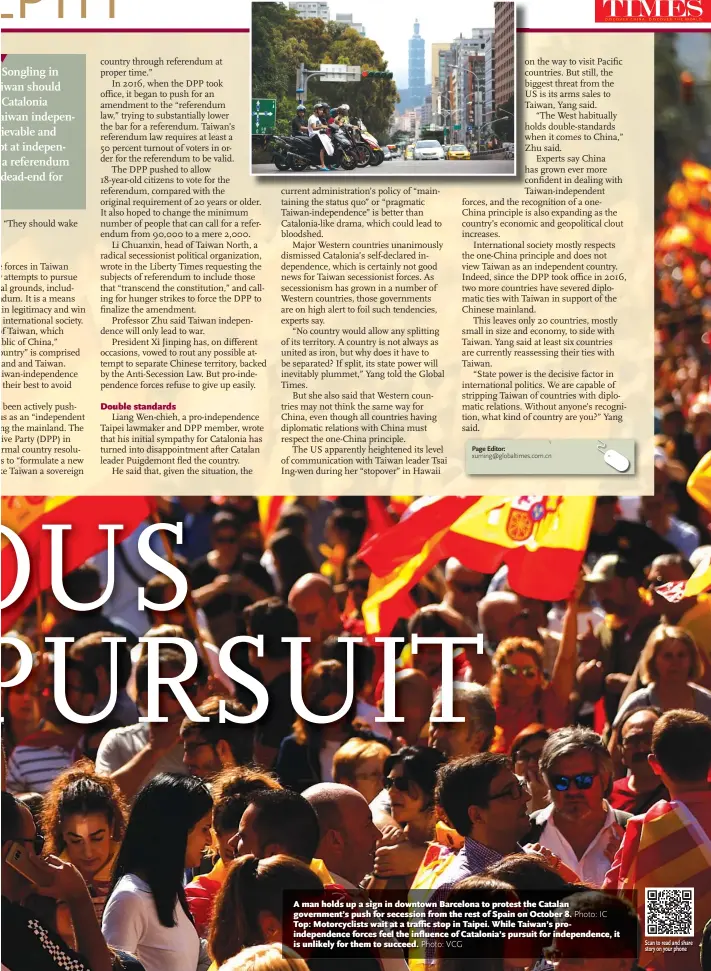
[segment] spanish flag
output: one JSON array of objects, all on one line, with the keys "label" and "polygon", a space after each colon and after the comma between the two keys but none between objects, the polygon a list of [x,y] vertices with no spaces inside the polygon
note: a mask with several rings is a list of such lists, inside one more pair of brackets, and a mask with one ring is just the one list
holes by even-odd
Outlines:
[{"label": "spanish flag", "polygon": [[[687,597],[694,597],[711,588],[711,559],[705,559],[698,566],[690,578],[686,581],[672,581],[656,588],[656,592],[670,602],[677,602]],[[687,492],[702,508],[711,514],[711,452],[708,452],[700,461],[689,477],[687,484]]]},{"label": "spanish flag", "polygon": [[[49,588],[51,580],[51,533],[42,526],[53,524],[67,524],[72,528],[63,533],[63,569],[65,574],[77,568],[87,559],[107,547],[107,532],[98,528],[102,524],[121,524],[122,529],[115,534],[116,543],[120,543],[145,519],[151,515],[151,503],[147,497],[116,496],[83,497],[63,496],[2,496],[2,524],[16,534],[27,549],[30,560],[30,578],[24,591],[15,602],[3,610],[0,628],[4,633],[11,629],[14,623],[41,592]],[[17,577],[17,561],[15,551],[9,539],[3,534],[0,545],[0,592],[3,600],[12,591]]]},{"label": "spanish flag", "polygon": [[455,556],[466,568],[493,575],[504,562],[508,567],[508,582],[511,589],[523,596],[548,600],[563,600],[572,592],[587,545],[595,501],[593,497],[538,496],[498,497],[449,497],[438,498],[421,507],[404,520],[376,537],[359,552],[374,572],[368,597],[363,609],[367,632],[388,633],[405,608],[404,596],[438,561]]},{"label": "spanish flag", "polygon": [[277,524],[282,507],[294,502],[296,496],[258,496],[257,500],[260,523],[262,534],[265,541],[271,536]]}]

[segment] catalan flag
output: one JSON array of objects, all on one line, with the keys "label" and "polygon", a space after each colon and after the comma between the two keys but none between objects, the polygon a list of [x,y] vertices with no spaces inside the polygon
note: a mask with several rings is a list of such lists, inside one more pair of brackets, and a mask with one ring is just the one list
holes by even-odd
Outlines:
[{"label": "catalan flag", "polygon": [[[604,888],[637,893],[637,906],[643,929],[645,926],[645,888],[684,887],[694,889],[695,934],[699,935],[711,914],[711,842],[699,822],[682,800],[657,802],[644,816],[633,817],[628,823],[624,839],[612,870],[605,881]],[[643,948],[639,963],[644,967],[653,956],[653,952],[645,954]],[[616,873],[615,879],[611,879],[611,874]]]},{"label": "catalan flag", "polygon": [[508,567],[508,581],[512,590],[524,596],[550,600],[564,600],[573,590],[588,541],[595,500],[591,497],[537,496],[499,497],[468,497],[450,496],[433,500],[390,529],[377,536],[359,552],[373,571],[370,594],[363,609],[367,632],[388,633],[405,609],[404,595],[440,560],[455,556],[465,567],[492,575],[505,563]]},{"label": "catalan flag", "polygon": [[[14,532],[21,540],[28,552],[30,560],[30,579],[19,599],[3,610],[0,628],[3,633],[11,629],[17,619],[41,592],[49,588],[51,580],[51,533],[42,526],[53,524],[67,524],[72,528],[63,533],[63,568],[65,574],[77,568],[88,558],[107,547],[107,532],[98,528],[102,524],[120,524],[123,528],[115,534],[117,544],[126,538],[151,512],[151,503],[147,497],[115,496],[111,497],[39,496],[2,496],[2,524]],[[0,547],[0,590],[3,600],[12,591],[17,575],[17,558],[13,547],[7,536],[2,536]]]}]

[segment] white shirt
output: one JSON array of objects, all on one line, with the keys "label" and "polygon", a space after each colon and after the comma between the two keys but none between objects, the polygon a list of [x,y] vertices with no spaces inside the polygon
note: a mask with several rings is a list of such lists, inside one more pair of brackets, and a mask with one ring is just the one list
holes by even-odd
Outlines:
[{"label": "white shirt", "polygon": [[321,782],[333,782],[333,757],[340,747],[341,743],[337,741],[328,740],[323,743],[320,753]]},{"label": "white shirt", "polygon": [[127,874],[120,879],[106,905],[102,921],[102,933],[107,943],[116,948],[134,954],[143,965],[146,971],[196,971],[200,957],[200,942],[196,929],[178,901],[175,910],[176,926],[168,928],[160,923],[149,886],[134,874]]},{"label": "white shirt", "polygon": [[[149,738],[149,723],[137,723],[129,726],[110,730],[101,741],[96,758],[96,770],[98,774],[108,775],[120,769],[144,748]],[[183,747],[180,743],[160,758],[144,779],[143,785],[162,772],[187,774],[183,761]]]},{"label": "white shirt", "polygon": [[321,120],[318,115],[314,113],[309,117],[307,125],[309,130],[309,134],[311,137],[315,136],[319,134],[318,127],[322,124]]},{"label": "white shirt", "polygon": [[602,828],[596,837],[587,848],[579,861],[569,843],[556,826],[553,817],[554,806],[552,804],[542,811],[540,818],[547,820],[538,842],[552,851],[585,882],[595,887],[600,887],[622,840],[623,833],[618,825],[612,808],[607,804],[607,814]]}]

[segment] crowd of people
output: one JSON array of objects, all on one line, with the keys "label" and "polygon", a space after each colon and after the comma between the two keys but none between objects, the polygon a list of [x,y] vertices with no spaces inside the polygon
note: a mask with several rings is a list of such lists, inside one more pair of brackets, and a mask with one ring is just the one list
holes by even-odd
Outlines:
[{"label": "crowd of people", "polygon": [[[183,523],[183,541],[171,555],[188,580],[190,596],[176,608],[173,580],[149,573],[136,544],[142,526],[116,549],[113,594],[101,608],[73,613],[47,591],[40,625],[34,606],[13,632],[34,652],[30,677],[3,692],[2,879],[2,966],[9,971],[141,971],[331,970],[344,960],[316,947],[298,954],[285,947],[285,892],[320,893],[339,901],[376,899],[385,890],[424,894],[433,908],[456,900],[518,901],[534,890],[626,922],[641,943],[645,901],[624,896],[646,880],[640,864],[645,822],[666,807],[686,819],[683,838],[660,843],[656,873],[683,851],[707,860],[711,827],[711,600],[703,596],[668,602],[658,588],[688,578],[710,549],[704,512],[680,488],[700,445],[666,404],[656,453],[655,496],[637,500],[599,497],[580,577],[563,604],[523,598],[508,588],[506,567],[490,577],[450,558],[412,589],[412,612],[395,626],[403,641],[395,678],[396,720],[383,721],[383,650],[363,621],[371,571],[359,554],[369,523],[363,499],[292,497],[266,535],[255,497],[162,497],[160,520]],[[570,955],[563,935],[511,956],[504,941],[481,939],[476,954],[478,971],[542,971],[555,968],[682,968],[673,956],[624,952],[599,965]],[[186,639],[197,646],[198,669],[182,686],[201,719],[188,718],[170,686],[160,685],[160,722],[139,721],[148,706],[147,636]],[[363,971],[459,971],[468,965],[435,937],[348,957]],[[67,637],[66,695],[72,711],[85,715],[106,710],[111,692],[109,636],[119,637],[116,702],[100,721],[86,726],[67,719],[54,703],[51,636]],[[268,711],[258,722],[220,720],[221,711],[243,720],[256,703],[253,692],[224,675],[217,648],[238,633],[264,638],[264,651],[237,647],[232,659],[266,687]],[[435,644],[408,650],[414,633],[432,638],[483,635],[484,654],[467,645],[454,649],[453,721],[443,722],[441,649]],[[697,887],[694,950],[685,955],[684,971],[711,966],[709,948],[700,948],[711,905],[702,892],[705,866],[678,871],[679,884]],[[90,603],[108,582],[108,555],[103,552],[63,578],[70,598]],[[313,715],[342,715],[328,724],[313,724],[293,709],[289,637],[309,637],[301,658],[303,703]],[[159,648],[159,676],[178,677],[186,665],[179,646]],[[18,671],[18,650],[4,643],[1,658],[5,683]],[[351,706],[345,635],[362,638],[354,652]],[[137,587],[164,610],[137,608]],[[409,512],[392,505],[391,519]]]}]

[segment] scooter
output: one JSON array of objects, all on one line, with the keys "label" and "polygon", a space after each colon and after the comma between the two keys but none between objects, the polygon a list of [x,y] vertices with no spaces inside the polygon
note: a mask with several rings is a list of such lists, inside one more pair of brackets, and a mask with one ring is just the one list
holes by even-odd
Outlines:
[{"label": "scooter", "polygon": [[376,138],[369,133],[361,120],[358,126],[361,138],[370,147],[370,159],[369,164],[372,166],[378,166],[385,160],[385,156]]}]

